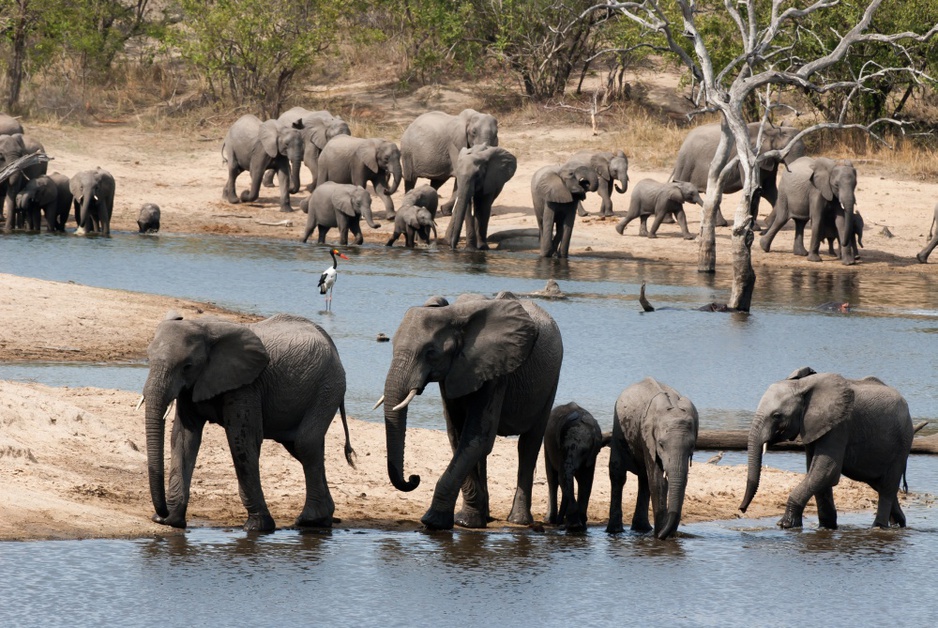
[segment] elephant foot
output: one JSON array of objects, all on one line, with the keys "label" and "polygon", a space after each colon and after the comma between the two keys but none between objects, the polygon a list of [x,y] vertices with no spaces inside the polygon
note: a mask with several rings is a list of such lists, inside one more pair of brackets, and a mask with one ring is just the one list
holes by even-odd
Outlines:
[{"label": "elephant foot", "polygon": [[718,213],[716,217],[715,224],[716,227],[724,227],[728,226],[728,222],[726,220],[722,215],[723,214]]},{"label": "elephant foot", "polygon": [[618,534],[623,532],[624,528],[621,521],[615,522],[610,520],[607,524],[606,528],[606,532],[610,534]]},{"label": "elephant foot", "polygon": [[534,521],[533,517],[529,510],[526,512],[516,511],[513,509],[507,520],[511,523],[521,525],[531,525]]},{"label": "elephant foot", "polygon": [[294,209],[289,205],[285,205],[280,207],[280,212],[285,213],[290,213],[294,211]]},{"label": "elephant foot", "polygon": [[385,219],[390,222],[394,221],[396,217],[396,213],[394,212],[386,212]]},{"label": "elephant foot", "polygon": [[586,523],[581,520],[577,519],[567,523],[565,527],[566,532],[575,534],[580,533],[585,533],[587,529]]},{"label": "elephant foot", "polygon": [[640,533],[647,533],[652,531],[653,529],[649,522],[637,522],[633,521],[630,527],[632,531]]},{"label": "elephant foot", "polygon": [[920,252],[916,256],[917,261],[922,264],[928,263],[927,262],[927,258],[929,257]]},{"label": "elephant foot", "polygon": [[296,519],[294,523],[295,527],[308,528],[331,528],[334,522],[334,518],[331,515],[319,517],[310,516],[302,512]]},{"label": "elephant foot", "polygon": [[657,239],[657,237],[656,233],[650,232],[646,236],[650,239]]},{"label": "elephant foot", "polygon": [[177,515],[172,515],[163,517],[158,514],[154,514],[151,518],[152,521],[156,523],[180,529],[184,529],[188,526],[185,517],[181,517]]},{"label": "elephant foot", "polygon": [[625,223],[620,221],[615,227],[616,232],[620,235],[623,235],[625,226],[627,225]]},{"label": "elephant foot", "polygon": [[[465,507],[455,515],[455,524],[461,527],[468,528],[486,528],[489,518],[478,510]],[[533,520],[529,523],[534,523]]]},{"label": "elephant foot", "polygon": [[807,261],[814,262],[821,262],[822,260],[818,253],[816,253],[812,252],[807,255]]},{"label": "elephant foot", "polygon": [[694,235],[689,233],[683,236],[684,241],[685,240],[693,240],[697,237]]},{"label": "elephant foot", "polygon": [[759,244],[761,249],[766,253],[770,252],[770,248],[771,244],[769,240],[764,236],[760,238]]},{"label": "elephant foot", "polygon": [[243,530],[247,532],[269,532],[274,531],[276,527],[273,519],[269,513],[257,513],[253,514],[250,514],[243,526]]},{"label": "elephant foot", "polygon": [[442,512],[431,509],[421,518],[421,523],[429,530],[449,530],[453,528],[454,524],[454,515],[450,512]]},{"label": "elephant foot", "polygon": [[803,513],[803,507],[798,507],[789,503],[783,516],[776,524],[782,529],[799,528],[803,527],[802,515]]},{"label": "elephant foot", "polygon": [[452,214],[452,208],[448,209],[444,207],[441,207],[438,213],[442,216],[451,216]]}]

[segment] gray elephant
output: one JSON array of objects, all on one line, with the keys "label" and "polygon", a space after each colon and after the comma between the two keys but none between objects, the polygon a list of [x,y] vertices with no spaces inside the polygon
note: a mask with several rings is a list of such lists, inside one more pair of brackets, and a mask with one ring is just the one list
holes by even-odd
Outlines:
[{"label": "gray elephant", "polygon": [[[25,223],[25,217],[17,214],[16,197],[30,180],[47,173],[47,161],[42,161],[14,172],[5,180],[0,183],[0,218],[6,217],[4,229],[7,233],[15,227],[23,227]],[[0,134],[0,170],[27,155],[44,151],[42,144],[31,138],[20,133]]]},{"label": "gray elephant", "polygon": [[[599,215],[605,217],[613,216],[613,204],[611,196],[614,188],[618,193],[623,194],[627,191],[629,183],[628,170],[628,160],[623,150],[613,152],[585,150],[576,153],[569,159],[568,163],[592,167],[596,171],[599,181],[597,192],[601,199],[601,207]],[[584,216],[588,215],[581,203],[578,209],[579,216]]]},{"label": "gray elephant", "polygon": [[387,220],[394,220],[394,207],[391,195],[396,192],[401,180],[401,155],[397,145],[392,142],[376,138],[367,139],[340,135],[329,141],[320,153],[317,185],[328,181],[358,185],[364,188],[370,181],[376,194],[384,202]]},{"label": "gray elephant", "polygon": [[[431,382],[438,382],[453,456],[452,460],[436,484],[432,504],[421,520],[429,529],[450,529],[455,524],[475,528],[485,527],[490,516],[485,462],[497,435],[518,435],[518,483],[508,521],[519,524],[532,524],[531,501],[534,470],[555,395],[563,356],[563,347],[559,329],[548,313],[532,302],[504,295],[492,300],[476,295],[463,295],[452,305],[441,297],[434,297],[423,306],[408,309],[393,338],[393,354],[382,399],[386,428],[389,476],[392,484],[400,491],[412,491],[421,483],[417,474],[404,479],[404,443],[408,404]],[[453,516],[461,487],[464,508]]]},{"label": "gray elephant", "polygon": [[[316,187],[318,172],[318,159],[322,149],[329,140],[338,135],[351,135],[350,128],[344,120],[324,110],[310,111],[297,106],[281,114],[277,119],[281,124],[291,126],[299,120],[303,126],[301,130],[304,142],[304,149],[303,162],[311,173],[312,180],[307,189],[311,191]],[[272,187],[274,174],[273,170],[268,170],[264,175],[263,184],[268,187]]]},{"label": "gray elephant", "polygon": [[318,228],[318,243],[323,244],[330,228],[338,228],[340,232],[340,245],[347,245],[349,232],[354,235],[356,244],[361,245],[365,241],[359,223],[363,216],[370,227],[376,229],[380,226],[373,221],[371,207],[371,197],[363,187],[357,185],[323,182],[301,204],[301,209],[308,214],[307,223],[302,242],[306,242],[314,230]]},{"label": "gray elephant", "polygon": [[567,163],[563,165],[545,166],[534,173],[531,180],[532,199],[540,237],[540,257],[551,257],[555,255],[562,258],[568,257],[570,242],[579,204],[585,197],[587,192],[595,192],[599,186],[598,177],[592,168],[585,166],[578,166]]},{"label": "gray elephant", "polygon": [[[247,326],[211,317],[185,320],[171,311],[158,327],[148,348],[149,372],[145,385],[147,458],[150,492],[155,511],[154,522],[184,529],[190,486],[205,422],[216,423],[225,428],[238,480],[240,496],[248,514],[244,530],[268,531],[276,528],[264,498],[259,472],[259,457],[263,438],[279,441],[303,466],[306,482],[306,502],[295,523],[299,526],[331,527],[334,508],[324,470],[324,443],[326,433],[338,410],[345,428],[345,458],[352,464],[344,401],[346,386],[345,372],[333,341],[323,329],[303,317],[281,314]],[[173,425],[168,501],[164,478],[164,416],[173,400],[177,403]]]},{"label": "gray elephant", "polygon": [[[710,165],[716,153],[722,132],[720,123],[700,125],[689,132],[681,146],[670,180],[690,182],[697,186],[699,192],[706,192]],[[763,159],[758,163],[761,169],[759,175],[760,193],[753,196],[753,209],[757,209],[760,198],[764,198],[774,207],[778,196],[777,177],[779,162],[773,159]],[[793,127],[768,125],[764,127],[761,153],[783,149],[800,131]],[[732,193],[742,190],[742,175],[740,168],[728,174],[725,182],[723,193]],[[802,140],[797,140],[783,162],[789,165],[807,153]],[[750,145],[754,146],[758,136],[760,123],[750,123],[748,127],[750,138]],[[725,226],[729,224],[718,210],[716,218],[716,226]],[[734,159],[737,155],[735,145],[730,149],[729,160]]]},{"label": "gray elephant", "polygon": [[[622,531],[622,493],[627,471],[636,474],[638,481],[638,491],[630,529],[639,532],[653,531],[657,538],[664,539],[672,535],[679,526],[684,500],[689,467],[696,444],[699,420],[696,408],[692,402],[672,388],[649,377],[625,389],[617,399],[615,406],[609,469],[611,488],[611,501],[607,532],[617,533]],[[649,524],[648,515],[649,497],[654,517],[654,527]]]},{"label": "gray elephant", "polygon": [[[498,125],[495,117],[470,109],[466,109],[456,116],[439,111],[428,112],[420,115],[405,130],[401,138],[401,157],[405,191],[413,189],[418,178],[428,178],[433,188],[438,190],[448,179],[457,175],[456,166],[459,154],[462,149],[481,145],[498,146]],[[453,195],[441,208],[441,215],[448,215],[452,212],[460,185],[457,177]]]},{"label": "gray elephant", "polygon": [[428,245],[437,238],[437,232],[435,220],[438,206],[438,193],[431,185],[425,185],[410,190],[405,194],[401,204],[396,213],[394,230],[386,245],[391,247],[401,235],[405,235],[405,247],[414,249],[417,238],[421,239]]},{"label": "gray elephant", "polygon": [[927,259],[938,243],[938,221],[938,203],[936,203],[933,212],[933,218],[929,233],[930,240],[923,250],[916,255],[917,261],[922,264],[927,263]]},{"label": "gray elephant", "polygon": [[[695,185],[685,182],[667,182],[663,183],[650,179],[643,179],[634,186],[631,196],[628,214],[615,227],[616,231],[621,235],[628,224],[636,218],[640,218],[641,223],[639,235],[655,238],[657,230],[666,216],[672,216],[681,228],[683,239],[693,240],[696,236],[688,230],[686,216],[683,206],[687,201],[703,206],[703,201]],[[654,215],[654,220],[650,231],[646,226],[649,215]]]},{"label": "gray elephant", "polygon": [[57,172],[49,175],[43,175],[29,180],[16,197],[15,202],[17,213],[25,216],[27,228],[36,231],[40,230],[41,222],[41,216],[44,215],[48,232],[64,232],[72,204],[72,197],[69,187],[69,178]]},{"label": "gray elephant", "polygon": [[748,473],[746,491],[740,509],[744,513],[758,490],[765,446],[799,437],[805,448],[807,473],[803,481],[794,488],[788,499],[785,512],[778,525],[783,528],[801,527],[804,508],[811,497],[815,497],[820,528],[837,528],[837,517],[832,488],[838,484],[841,474],[851,479],[867,483],[878,493],[878,504],[873,526],[885,528],[892,522],[904,528],[906,521],[898,500],[898,490],[905,471],[913,437],[913,427],[907,403],[898,391],[874,377],[852,380],[833,373],[818,373],[806,367],[793,372],[787,379],[771,384],[760,402],[749,431],[748,444]]},{"label": "gray elephant", "polygon": [[[237,120],[228,131],[222,145],[223,162],[227,165],[228,177],[222,196],[228,203],[253,202],[258,199],[263,175],[269,169],[277,170],[280,186],[280,212],[291,212],[290,195],[298,192],[300,167],[303,159],[305,147],[302,133],[303,125],[300,119],[288,125],[276,120],[262,121],[254,115],[246,114]],[[251,181],[250,189],[242,191],[240,198],[236,191],[236,179],[244,171],[250,172]]]},{"label": "gray elephant", "polygon": [[487,230],[493,204],[505,185],[513,176],[517,168],[517,161],[514,155],[504,148],[482,144],[461,150],[456,162],[456,183],[458,190],[453,196],[456,200],[453,210],[453,217],[447,230],[446,239],[452,248],[456,249],[461,235],[462,225],[466,223],[466,248],[472,250],[488,250]]},{"label": "gray elephant", "polygon": [[841,261],[846,265],[854,265],[856,258],[854,223],[855,192],[857,183],[856,170],[849,160],[834,160],[826,158],[801,157],[783,172],[779,186],[778,201],[774,210],[771,224],[766,233],[760,239],[760,246],[766,252],[770,251],[771,244],[780,229],[792,218],[795,222],[793,254],[806,257],[809,261],[820,262],[819,249],[824,229],[813,229],[811,236],[810,249],[806,250],[803,242],[805,226],[809,220],[815,225],[824,225],[833,219],[836,225],[841,246]]},{"label": "gray elephant", "polygon": [[[596,459],[602,447],[609,445],[611,436],[603,434],[597,421],[591,414],[576,403],[572,402],[554,408],[550,415],[544,436],[545,466],[549,500],[548,523],[555,524],[565,523],[566,530],[582,530],[587,526],[588,508],[595,469]],[[559,508],[557,502],[558,486],[561,492],[561,500]],[[575,479],[577,491],[573,491]]]},{"label": "gray elephant", "polygon": [[[839,234],[837,226],[837,221],[842,219],[843,212],[842,208],[835,208],[834,212],[829,213],[825,217],[825,222],[822,224],[820,238],[822,242],[827,242],[830,255],[838,258],[842,257],[839,245]],[[863,248],[863,235],[865,224],[860,212],[855,210],[854,214],[852,239],[851,244],[856,252],[856,259],[860,260],[859,248]]]},{"label": "gray elephant", "polygon": [[69,181],[69,188],[73,198],[74,214],[77,227],[76,234],[82,235],[88,232],[98,232],[104,235],[109,235],[109,225],[112,213],[116,186],[114,178],[107,170],[98,167],[94,169],[82,171],[72,176]]},{"label": "gray elephant", "polygon": [[0,113],[0,135],[24,134],[24,128],[17,118],[4,113]]},{"label": "gray elephant", "polygon": [[153,203],[144,203],[139,211],[137,221],[139,233],[157,233],[160,228],[161,211],[159,206]]}]

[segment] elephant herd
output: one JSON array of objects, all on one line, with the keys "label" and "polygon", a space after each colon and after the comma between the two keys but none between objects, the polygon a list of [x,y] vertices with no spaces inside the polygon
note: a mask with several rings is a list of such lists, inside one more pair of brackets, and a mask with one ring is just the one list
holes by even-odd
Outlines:
[{"label": "elephant herd", "polygon": [[[622,491],[628,472],[637,476],[638,488],[630,528],[663,539],[675,534],[680,522],[689,472],[698,434],[699,415],[690,398],[649,377],[626,387],[613,404],[613,429],[604,433],[591,413],[573,402],[553,408],[563,360],[563,343],[558,323],[538,304],[504,291],[493,298],[464,293],[452,302],[438,296],[407,310],[394,335],[392,356],[379,406],[384,406],[389,482],[400,491],[413,491],[422,477],[405,473],[405,438],[409,403],[431,383],[438,383],[453,457],[436,483],[430,505],[421,520],[427,529],[483,528],[491,519],[486,463],[497,436],[517,436],[518,466],[516,491],[507,521],[532,526],[532,491],[537,458],[543,443],[549,502],[548,523],[584,530],[597,457],[602,447],[610,446],[609,475],[612,489],[607,532],[623,531]],[[338,412],[345,431],[345,457],[354,464],[345,410],[346,376],[336,347],[324,329],[304,318],[282,314],[247,326],[207,317],[188,320],[171,311],[159,326],[148,348],[149,370],[141,403],[146,402],[147,466],[155,522],[185,528],[190,487],[205,423],[219,423],[226,431],[247,518],[245,530],[267,531],[275,528],[261,486],[258,463],[262,440],[275,440],[303,464],[307,498],[296,526],[331,527],[335,508],[324,473],[325,433]],[[764,447],[799,437],[806,449],[807,474],[789,496],[780,527],[801,527],[805,505],[814,496],[821,528],[837,528],[833,490],[841,475],[869,484],[879,494],[874,526],[906,525],[897,497],[912,443],[913,427],[906,400],[895,390],[872,376],[857,381],[804,368],[769,386],[756,411],[749,433],[747,482],[740,509],[745,512],[758,491]],[[165,422],[175,401],[168,485],[164,473]],[[461,493],[464,506],[455,511]]]}]

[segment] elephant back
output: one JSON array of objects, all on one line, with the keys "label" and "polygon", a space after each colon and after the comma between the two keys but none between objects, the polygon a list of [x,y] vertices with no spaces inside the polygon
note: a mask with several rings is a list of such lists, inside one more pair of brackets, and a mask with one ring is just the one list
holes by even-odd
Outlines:
[{"label": "elephant back", "polygon": [[432,111],[420,115],[407,127],[401,137],[400,146],[403,175],[406,180],[421,178],[438,179],[454,176],[454,165],[451,155],[455,147],[456,155],[462,146],[454,145],[451,128],[458,123],[458,118],[440,111]]}]

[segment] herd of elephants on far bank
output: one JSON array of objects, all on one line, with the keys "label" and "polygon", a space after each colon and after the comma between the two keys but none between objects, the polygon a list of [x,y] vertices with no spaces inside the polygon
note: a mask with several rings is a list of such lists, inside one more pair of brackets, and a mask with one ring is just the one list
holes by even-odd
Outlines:
[{"label": "herd of elephants on far bank", "polygon": [[[493,298],[465,294],[450,302],[439,296],[407,311],[393,338],[393,355],[380,404],[384,406],[389,480],[399,491],[414,491],[421,477],[405,474],[404,449],[408,404],[432,382],[438,382],[453,457],[438,481],[422,523],[428,528],[483,527],[491,520],[485,463],[497,436],[518,436],[518,484],[507,521],[533,525],[531,506],[535,465],[543,443],[549,494],[548,523],[584,529],[597,454],[609,445],[612,493],[607,531],[622,531],[622,490],[628,471],[639,478],[631,529],[665,539],[678,529],[699,422],[692,400],[651,377],[626,387],[615,402],[613,429],[604,433],[590,412],[574,403],[553,407],[563,359],[561,331],[550,315],[534,302],[503,292]],[[345,409],[346,377],[336,346],[320,325],[285,313],[248,325],[211,318],[185,319],[172,311],[158,326],[148,350],[149,371],[144,390],[148,475],[155,522],[185,528],[190,486],[205,422],[218,423],[225,429],[250,530],[274,530],[261,485],[258,463],[262,439],[274,439],[303,464],[307,497],[297,526],[331,527],[335,508],[325,477],[325,435],[337,412],[345,430],[345,455],[351,465],[352,449]],[[456,249],[465,223],[467,249],[485,249],[491,206],[518,166],[514,155],[498,145],[496,118],[468,109],[455,116],[433,111],[417,117],[401,136],[400,145],[381,139],[351,137],[347,123],[327,112],[294,108],[272,121],[245,115],[231,126],[221,149],[229,173],[222,196],[231,203],[254,201],[276,175],[282,211],[292,211],[289,195],[299,192],[301,163],[312,173],[311,193],[300,205],[308,215],[304,241],[316,230],[321,243],[330,227],[362,244],[361,218],[374,227],[368,181],[395,225],[389,246],[403,234],[407,246],[436,239],[435,213],[452,216],[444,241]],[[805,505],[814,496],[821,528],[838,526],[832,490],[842,475],[869,484],[879,494],[874,526],[906,525],[898,499],[914,430],[906,403],[897,391],[873,377],[857,380],[803,368],[769,387],[758,406],[749,434],[747,483],[740,509],[746,510],[758,489],[765,446],[799,437],[805,446],[808,472],[791,494],[779,526],[800,528]],[[862,220],[853,208],[857,173],[849,161],[805,156],[804,144],[793,144],[778,182],[779,163],[761,163],[761,195],[774,206],[760,244],[765,250],[789,219],[796,221],[794,252],[819,262],[819,244],[825,239],[845,264],[853,264],[862,241]],[[114,178],[101,168],[67,177],[46,174],[42,160],[2,181],[6,232],[20,227],[39,232],[41,211],[50,231],[63,231],[72,205],[79,233],[108,233],[115,190]],[[624,194],[629,185],[625,152],[582,151],[563,164],[539,168],[530,181],[542,256],[567,257],[574,223],[588,191],[600,194],[602,216],[613,216],[612,189]],[[632,219],[641,219],[641,234],[653,238],[662,222],[672,217],[689,239],[683,203],[700,203],[720,126],[705,124],[688,133],[669,182],[646,179],[634,184],[628,211],[615,228],[621,234]],[[0,169],[43,148],[12,118],[0,114]],[[762,151],[786,148],[797,130],[771,126],[764,129]],[[140,232],[159,230],[159,208],[148,203],[140,212]],[[168,485],[164,459],[165,422],[174,405]],[[454,194],[441,206],[436,189],[455,177]],[[251,177],[251,187],[237,195],[235,180],[245,170]],[[406,192],[396,211],[391,198],[403,178]],[[923,264],[938,240],[938,233],[918,257]],[[725,191],[740,190],[739,174],[730,177]],[[804,226],[813,225],[809,250],[803,244]],[[749,125],[755,143],[759,125]]]}]

